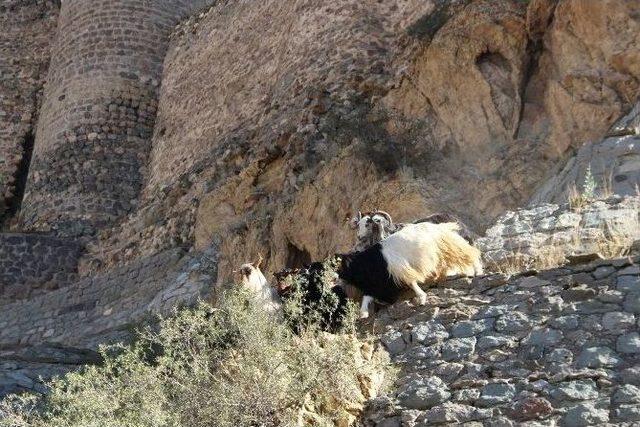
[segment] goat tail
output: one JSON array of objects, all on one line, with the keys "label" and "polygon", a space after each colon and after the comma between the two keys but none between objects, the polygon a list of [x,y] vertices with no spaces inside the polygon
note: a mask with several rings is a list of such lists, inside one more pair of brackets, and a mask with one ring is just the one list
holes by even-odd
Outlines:
[{"label": "goat tail", "polygon": [[474,276],[480,276],[484,274],[484,270],[482,261],[480,257],[479,257],[475,259],[474,264]]},{"label": "goat tail", "polygon": [[479,250],[472,246],[457,233],[459,229],[458,224],[452,223],[442,224],[448,231],[440,235],[437,243],[439,254],[440,268],[438,272],[440,277],[445,276],[460,274],[471,276],[482,274],[483,269],[481,261],[481,255]]}]

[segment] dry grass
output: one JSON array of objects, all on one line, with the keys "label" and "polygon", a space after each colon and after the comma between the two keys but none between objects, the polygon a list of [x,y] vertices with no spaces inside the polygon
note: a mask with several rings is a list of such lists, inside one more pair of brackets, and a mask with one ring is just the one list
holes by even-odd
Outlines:
[{"label": "dry grass", "polygon": [[[630,236],[624,235],[611,230],[605,225],[599,228],[599,233],[595,241],[591,242],[592,248],[591,252],[600,254],[607,259],[618,258],[628,255],[635,239]],[[580,236],[574,236],[574,245],[581,245]],[[636,228],[640,228],[640,224],[636,224]]]},{"label": "dry grass", "polygon": [[600,197],[604,198],[608,198],[612,197],[615,193],[613,187],[613,170],[610,170],[604,177],[599,193]]},{"label": "dry grass", "polygon": [[568,192],[568,201],[570,209],[574,211],[579,211],[589,204],[591,200],[586,197],[582,192],[578,190],[577,186],[574,184],[569,187]]},{"label": "dry grass", "polygon": [[509,275],[513,275],[532,270],[544,270],[558,267],[564,265],[567,261],[565,252],[561,246],[544,246],[534,255],[526,254],[519,250],[514,251],[511,255],[503,260],[496,261],[489,259],[485,260],[488,271]]},{"label": "dry grass", "polygon": [[[584,238],[581,233],[584,229],[578,228],[574,230],[569,243],[559,243],[542,246],[532,253],[526,253],[521,249],[516,249],[506,258],[502,260],[485,259],[487,270],[508,275],[512,275],[531,270],[545,270],[560,267],[566,264],[567,256],[576,254],[576,252],[600,254],[604,259],[613,259],[628,256],[635,239],[631,236],[625,235],[610,229],[605,224],[598,229],[594,229],[594,238],[590,241]],[[640,230],[640,222],[635,227]],[[578,251],[579,248],[587,248]]]}]

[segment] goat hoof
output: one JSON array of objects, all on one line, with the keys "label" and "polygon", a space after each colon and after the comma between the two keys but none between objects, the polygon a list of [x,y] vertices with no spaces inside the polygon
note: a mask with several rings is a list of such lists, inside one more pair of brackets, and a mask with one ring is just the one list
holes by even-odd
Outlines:
[{"label": "goat hoof", "polygon": [[361,312],[360,315],[360,319],[368,319],[369,317],[369,313],[365,312]]},{"label": "goat hoof", "polygon": [[421,296],[416,296],[413,300],[416,305],[424,306],[427,302],[427,298],[426,295],[419,295]]}]

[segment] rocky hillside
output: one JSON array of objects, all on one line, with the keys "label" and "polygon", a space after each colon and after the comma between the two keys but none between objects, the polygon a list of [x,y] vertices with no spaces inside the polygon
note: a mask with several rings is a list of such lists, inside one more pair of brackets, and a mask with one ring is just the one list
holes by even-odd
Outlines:
[{"label": "rocky hillside", "polygon": [[[270,271],[322,258],[351,244],[343,218],[359,208],[385,207],[398,220],[417,218],[435,211],[452,211],[480,231],[507,209],[525,205],[556,164],[563,166],[575,149],[604,137],[612,125],[633,106],[638,94],[638,5],[632,1],[440,1],[364,2],[344,1],[330,3],[286,1],[268,2],[220,2],[209,11],[184,22],[173,34],[165,63],[149,164],[139,209],[116,229],[106,232],[91,254],[107,265],[183,242],[202,249],[216,240],[221,246],[219,283],[227,280],[234,266],[261,251],[267,258]],[[582,170],[563,175],[565,184],[581,184],[586,166],[605,158],[606,177],[621,194],[633,194],[639,157],[637,143],[605,148],[596,155],[579,155]],[[560,201],[566,191],[558,184],[540,192],[539,201]]]},{"label": "rocky hillside", "polygon": [[478,242],[490,274],[471,282],[460,280],[434,286],[426,309],[404,302],[382,309],[371,326],[402,371],[395,392],[371,402],[362,423],[384,427],[463,423],[491,426],[536,422],[545,425],[625,424],[640,422],[638,356],[638,250],[640,233],[640,3],[636,0],[398,0],[391,1],[229,0],[7,0],[0,3],[0,251],[0,393],[44,390],[41,380],[99,360],[96,350],[100,343],[129,340],[132,328],[151,317],[201,299],[215,299],[240,264],[263,254],[267,277],[283,268],[300,266],[352,248],[356,238],[345,220],[358,209],[385,209],[400,223],[438,212],[454,213],[482,237]]},{"label": "rocky hillside", "polygon": [[511,426],[527,422],[539,422],[543,425],[579,426],[592,425],[636,425],[640,420],[640,318],[640,256],[611,260],[601,260],[516,276],[496,275],[471,281],[450,283],[429,290],[429,310],[415,310],[405,303],[394,306],[379,314],[377,327],[383,331],[381,340],[402,370],[396,394],[379,398],[371,402],[365,426],[407,426],[446,425]]},{"label": "rocky hillside", "polygon": [[[401,426],[450,425],[509,426],[538,421],[542,425],[582,426],[589,425],[634,425],[640,421],[640,317],[640,254],[639,199],[593,203],[582,210],[582,218],[593,218],[593,222],[580,224],[581,215],[565,207],[549,205],[505,214],[479,244],[499,246],[503,258],[492,257],[492,250],[483,254],[506,272],[473,279],[459,279],[428,289],[428,309],[415,308],[408,301],[398,303],[378,313],[374,328],[381,336],[381,341],[401,370],[396,393],[372,400],[363,424],[374,426]],[[607,224],[622,226],[607,241],[626,242],[617,248],[624,257],[605,259],[598,252],[611,247],[587,238],[572,238],[573,245],[562,243],[560,237],[570,232],[590,236],[592,229],[607,230]],[[530,238],[545,225],[547,247],[554,245],[562,250],[551,260],[540,241]],[[513,241],[515,235],[532,242],[524,253]],[[547,258],[532,258],[515,264],[513,259],[532,254],[546,254]],[[629,203],[635,208],[629,217],[623,207]],[[549,269],[552,262],[560,265]],[[573,225],[565,224],[572,217]]]}]

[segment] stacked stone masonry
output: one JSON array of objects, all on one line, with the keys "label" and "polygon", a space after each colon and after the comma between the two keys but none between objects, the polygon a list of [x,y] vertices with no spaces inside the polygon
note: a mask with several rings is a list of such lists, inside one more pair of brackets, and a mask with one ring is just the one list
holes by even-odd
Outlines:
[{"label": "stacked stone masonry", "polygon": [[19,186],[24,184],[28,162],[29,151],[32,140],[43,88],[50,56],[49,51],[51,42],[54,38],[59,9],[55,1],[47,0],[7,0],[0,3],[0,81],[0,222],[9,214],[14,214],[18,207],[20,194],[16,194]]},{"label": "stacked stone masonry", "polygon": [[111,223],[131,210],[141,189],[156,114],[159,83],[169,33],[180,19],[206,4],[206,0],[189,1],[157,0],[146,1],[130,0],[76,0],[63,2],[58,25],[58,35],[54,44],[44,101],[37,127],[34,153],[21,213],[21,224],[24,229],[42,231],[52,230],[60,234],[81,235],[92,234],[96,229]]},{"label": "stacked stone masonry", "polygon": [[0,234],[0,305],[14,300],[31,298],[49,291],[70,285],[77,279],[77,272],[78,260],[84,250],[79,242],[47,236],[34,234]]},{"label": "stacked stone masonry", "polygon": [[78,368],[79,364],[95,362],[97,358],[95,351],[99,344],[127,340],[134,328],[158,315],[168,315],[177,306],[195,304],[198,300],[207,298],[211,290],[212,279],[216,274],[216,266],[211,261],[213,254],[186,255],[181,249],[174,249],[149,258],[140,260],[104,274],[81,280],[67,287],[28,299],[2,305],[0,312],[0,397],[11,392],[30,390],[42,391],[40,377],[47,378]]},{"label": "stacked stone masonry", "polygon": [[407,302],[398,303],[377,314],[377,322],[383,330],[382,341],[401,369],[395,393],[372,401],[365,422],[366,426],[407,427],[434,425],[497,426],[534,425],[539,426],[638,425],[640,419],[640,257],[595,262],[543,271],[536,275],[507,276],[499,274],[475,279],[469,284],[462,280],[429,289],[427,309],[416,309]]}]

